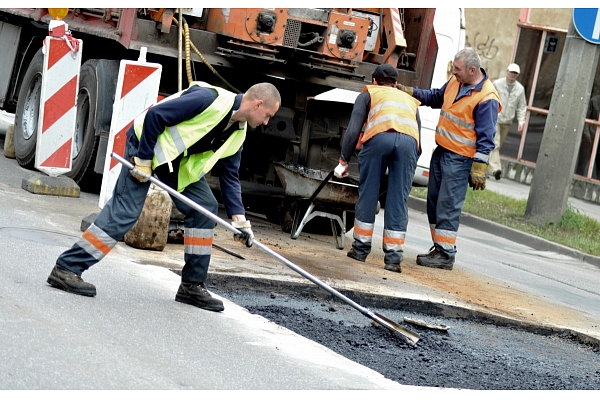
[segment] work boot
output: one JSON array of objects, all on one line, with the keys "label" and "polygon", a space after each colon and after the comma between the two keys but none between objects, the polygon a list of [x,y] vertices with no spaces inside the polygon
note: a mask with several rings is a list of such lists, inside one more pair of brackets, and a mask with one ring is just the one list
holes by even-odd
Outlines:
[{"label": "work boot", "polygon": [[384,269],[385,269],[389,271],[401,273],[402,271],[401,265],[399,264],[385,264]]},{"label": "work boot", "polygon": [[57,264],[55,265],[48,278],[47,281],[51,286],[68,292],[84,296],[92,297],[96,295],[96,289],[94,285],[86,282],[78,275],[66,269],[61,267]]},{"label": "work boot", "polygon": [[495,174],[493,174],[496,180],[500,180],[501,178],[502,171],[500,170],[498,170],[493,173]]},{"label": "work boot", "polygon": [[179,302],[188,304],[211,311],[223,311],[224,307],[223,302],[217,299],[212,297],[206,288],[204,282],[196,283],[184,283],[182,282],[174,299]]},{"label": "work boot", "polygon": [[357,254],[354,250],[354,248],[350,249],[347,254],[348,257],[358,261],[365,262],[367,256],[365,255],[361,255]]},{"label": "work boot", "polygon": [[443,251],[434,246],[433,246],[428,253],[424,254],[419,254],[417,257],[417,264],[423,266],[427,267],[444,269],[448,270],[452,270],[455,257],[446,255]]}]

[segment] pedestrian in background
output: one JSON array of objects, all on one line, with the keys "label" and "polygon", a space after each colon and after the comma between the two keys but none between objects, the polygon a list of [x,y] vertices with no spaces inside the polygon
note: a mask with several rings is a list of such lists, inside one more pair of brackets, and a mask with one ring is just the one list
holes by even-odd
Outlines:
[{"label": "pedestrian in background", "polygon": [[[355,217],[352,249],[347,254],[349,258],[364,262],[371,251],[371,246],[377,205],[381,181],[388,169],[388,186],[385,203],[383,245],[385,269],[400,273],[408,219],[407,199],[410,192],[418,158],[420,154],[420,119],[418,111],[419,101],[396,89],[398,74],[397,69],[387,63],[377,67],[372,74],[372,85],[367,85],[356,99],[349,124],[343,139],[341,155],[338,165],[335,169],[335,176],[341,178],[348,175],[348,164],[359,141],[361,148],[358,155],[359,175],[359,196],[355,209]],[[364,125],[364,134],[360,134]]]},{"label": "pedestrian in background", "polygon": [[417,264],[428,267],[452,270],[455,259],[457,234],[462,206],[469,186],[474,190],[485,189],[487,163],[494,146],[494,138],[498,114],[502,108],[498,94],[481,65],[480,57],[473,48],[466,48],[459,51],[454,57],[452,71],[453,77],[439,89],[426,90],[398,85],[398,88],[412,95],[424,105],[441,109],[439,120],[436,130],[436,147],[431,158],[427,198],[427,213],[432,239],[434,244],[428,253],[417,255]]},{"label": "pedestrian in background", "polygon": [[[241,233],[233,237],[250,248],[254,236],[241,199],[241,187],[238,174],[243,143],[248,125],[254,128],[269,121],[278,110],[281,100],[279,92],[270,83],[260,83],[250,87],[246,93],[237,95],[226,90],[200,82],[192,82],[189,88],[165,99],[138,116],[128,130],[124,158],[134,162],[134,169],[122,168],[111,197],[94,221],[71,248],[60,255],[47,280],[51,286],[76,294],[91,297],[96,295],[96,287],[81,278],[82,273],[103,259],[134,225],[141,213],[151,183],[149,179],[153,172],[163,182],[214,214],[218,213],[218,204],[204,176],[217,164],[219,168],[220,187],[226,212],[232,223]],[[215,222],[173,196],[174,205],[184,214],[184,261],[180,285],[174,300],[212,311],[223,311],[223,302],[211,296],[205,287],[211,255]]]},{"label": "pedestrian in background", "polygon": [[502,106],[502,110],[498,116],[495,138],[495,147],[490,155],[488,172],[497,180],[501,179],[502,169],[500,158],[500,150],[507,136],[513,121],[516,115],[518,126],[518,132],[522,132],[524,128],[527,104],[523,85],[516,80],[520,73],[520,66],[512,62],[507,68],[506,77],[497,79],[493,83],[500,98]]}]

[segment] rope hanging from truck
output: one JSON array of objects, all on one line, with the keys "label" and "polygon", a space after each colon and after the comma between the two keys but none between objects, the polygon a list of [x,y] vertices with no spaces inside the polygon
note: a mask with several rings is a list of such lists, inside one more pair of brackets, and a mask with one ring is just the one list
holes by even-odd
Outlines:
[{"label": "rope hanging from truck", "polygon": [[[183,27],[182,34],[185,40],[186,65],[186,69],[188,81],[190,84],[193,80],[191,72],[191,58],[190,49],[191,47],[205,65],[229,88],[236,93],[242,93],[242,92],[227,82],[214,68],[203,56],[200,52],[194,45],[191,41],[189,37],[189,27],[185,21],[183,18]],[[174,23],[179,26],[179,21],[175,17],[171,17]]]}]

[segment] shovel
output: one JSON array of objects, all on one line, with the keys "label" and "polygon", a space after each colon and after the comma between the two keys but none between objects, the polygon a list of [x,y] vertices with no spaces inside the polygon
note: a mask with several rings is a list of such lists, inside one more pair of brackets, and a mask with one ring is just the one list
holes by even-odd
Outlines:
[{"label": "shovel", "polygon": [[[409,345],[415,345],[420,338],[419,334],[412,331],[396,323],[389,319],[358,304],[302,269],[293,263],[256,240],[252,241],[254,245],[277,259],[296,272],[336,297],[359,311],[364,315],[387,329],[394,334],[399,334]],[[165,190],[171,195],[193,208],[216,223],[226,228],[236,234],[242,233],[239,230],[227,222],[186,197],[154,177],[152,176],[148,179],[156,185]],[[130,162],[113,152],[110,156],[129,169],[135,168]]]}]

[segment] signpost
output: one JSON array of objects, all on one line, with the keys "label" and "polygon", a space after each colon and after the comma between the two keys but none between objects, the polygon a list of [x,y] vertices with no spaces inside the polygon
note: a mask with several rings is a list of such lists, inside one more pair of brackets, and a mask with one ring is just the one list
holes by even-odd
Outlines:
[{"label": "signpost", "polygon": [[582,38],[591,43],[600,44],[600,9],[596,8],[575,8],[573,12],[573,21],[576,31]]}]

